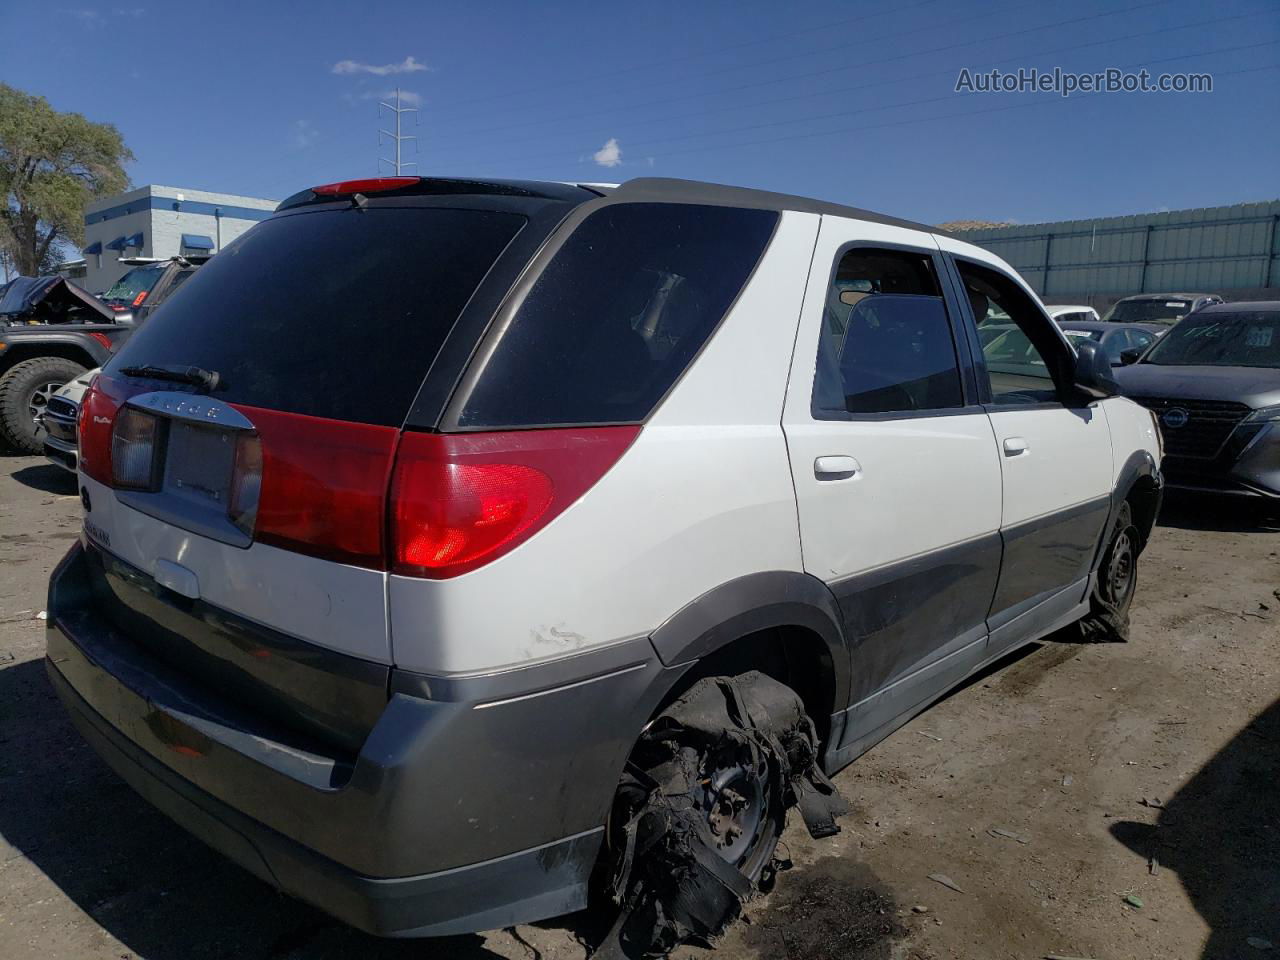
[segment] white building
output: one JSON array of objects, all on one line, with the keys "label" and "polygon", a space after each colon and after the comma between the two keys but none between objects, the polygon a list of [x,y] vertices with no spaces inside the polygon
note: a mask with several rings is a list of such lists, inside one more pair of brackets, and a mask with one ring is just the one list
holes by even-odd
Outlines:
[{"label": "white building", "polygon": [[164,258],[185,254],[210,254],[219,250],[273,212],[279,201],[155,185],[149,185],[89,204],[85,214],[84,277],[77,281],[93,294],[104,292],[131,267],[118,262],[120,257],[147,257]]}]

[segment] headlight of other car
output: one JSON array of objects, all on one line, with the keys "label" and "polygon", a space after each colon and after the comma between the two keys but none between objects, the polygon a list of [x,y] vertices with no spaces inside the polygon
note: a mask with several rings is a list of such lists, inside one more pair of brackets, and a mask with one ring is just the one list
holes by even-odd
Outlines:
[{"label": "headlight of other car", "polygon": [[1274,405],[1254,410],[1245,418],[1243,422],[1248,423],[1273,422],[1280,421],[1280,405]]}]

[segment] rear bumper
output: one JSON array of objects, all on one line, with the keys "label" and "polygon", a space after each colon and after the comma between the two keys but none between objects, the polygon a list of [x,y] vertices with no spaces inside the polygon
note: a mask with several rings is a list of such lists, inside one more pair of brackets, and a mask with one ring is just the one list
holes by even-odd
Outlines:
[{"label": "rear bumper", "polygon": [[587,658],[549,685],[532,670],[512,671],[540,689],[526,690],[511,674],[474,678],[398,677],[384,711],[355,756],[324,757],[315,746],[279,738],[224,710],[195,683],[167,671],[86,605],[87,556],[78,544],[53,574],[49,598],[48,670],[56,690],[84,736],[118,774],[161,811],[263,880],[365,931],[384,936],[451,935],[536,920],[582,908],[621,765],[661,685],[654,682],[663,672],[649,645],[623,644]]},{"label": "rear bumper", "polygon": [[[381,936],[434,936],[473,932],[571,912],[586,905],[588,878],[600,844],[599,829],[490,861],[418,876],[381,878],[362,875],[261,824],[186,781],[118,731],[75,690],[52,659],[46,665],[55,690],[84,738],[114,771],[152,805],[213,848],[268,883],[362,930]],[[375,820],[368,824],[370,831],[380,829]]]}]

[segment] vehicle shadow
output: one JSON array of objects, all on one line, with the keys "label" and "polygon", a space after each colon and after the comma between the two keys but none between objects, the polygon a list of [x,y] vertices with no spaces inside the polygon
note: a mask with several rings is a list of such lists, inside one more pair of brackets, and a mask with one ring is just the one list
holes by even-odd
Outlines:
[{"label": "vehicle shadow", "polygon": [[32,489],[47,493],[61,495],[74,495],[77,491],[77,481],[75,475],[52,464],[45,463],[21,468],[12,472],[11,476],[16,481]]},{"label": "vehicle shadow", "polygon": [[1121,820],[1111,826],[1111,835],[1143,859],[1156,857],[1162,869],[1175,870],[1195,908],[1211,929],[1200,960],[1227,960],[1261,953],[1255,940],[1265,940],[1280,949],[1280,774],[1280,703],[1279,699],[1244,728],[1165,803],[1156,825]]},{"label": "vehicle shadow", "polygon": [[1159,526],[1200,531],[1241,532],[1280,532],[1280,503],[1272,504],[1264,501],[1170,491],[1166,493],[1157,522]]},{"label": "vehicle shadow", "polygon": [[[0,670],[0,850],[6,859],[24,857],[108,933],[136,955],[151,960],[278,958],[320,960],[328,958],[490,960],[498,956],[479,935],[426,940],[385,940],[365,935],[302,903],[282,895],[214,852],[141,800],[87,746],[69,720],[46,678],[43,660],[20,662]],[[539,951],[519,946],[524,940],[513,930],[513,956],[537,956]]]}]

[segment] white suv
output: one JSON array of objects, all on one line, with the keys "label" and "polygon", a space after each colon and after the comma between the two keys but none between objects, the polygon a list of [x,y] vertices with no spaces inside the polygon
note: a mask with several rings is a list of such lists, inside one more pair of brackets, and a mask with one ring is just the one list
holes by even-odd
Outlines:
[{"label": "white suv", "polygon": [[[768,875],[785,808],[797,802],[814,834],[832,833],[840,802],[825,779],[992,659],[1085,617],[1123,634],[1137,563],[1162,495],[1159,440],[1150,412],[1114,394],[1110,366],[1091,342],[1071,347],[1023,281],[998,257],[927,226],[801,198],[682,181],[641,179],[616,187],[384,177],[303,190],[192,277],[185,292],[110,359],[84,401],[81,425],[82,538],[51,578],[48,673],[86,738],[148,800],[261,878],[375,934],[436,935],[504,926],[583,908],[595,878],[623,904],[666,918],[668,942],[716,925]],[[697,864],[728,906],[676,906],[661,877],[681,876],[680,856]],[[1018,328],[1025,348],[985,359],[976,324],[991,314]]]}]

